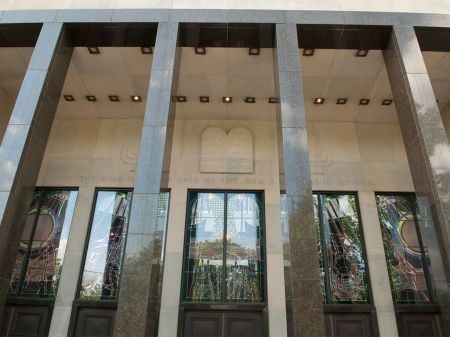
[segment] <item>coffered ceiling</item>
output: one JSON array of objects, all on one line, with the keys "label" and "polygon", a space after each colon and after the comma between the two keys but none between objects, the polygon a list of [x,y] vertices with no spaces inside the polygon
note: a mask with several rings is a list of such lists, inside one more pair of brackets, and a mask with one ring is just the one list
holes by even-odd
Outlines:
[{"label": "coffered ceiling", "polygon": [[[177,119],[217,119],[275,120],[276,105],[268,103],[268,97],[275,96],[274,61],[273,49],[261,49],[259,55],[249,55],[248,48],[207,48],[206,55],[196,55],[194,48],[184,47],[182,53],[178,95],[187,96],[187,103],[177,103]],[[316,49],[313,56],[301,56],[305,102],[308,120],[346,121],[396,121],[394,105],[382,106],[381,101],[392,97],[381,50],[370,50],[366,57],[355,57],[356,50]],[[72,95],[76,101],[69,102],[61,98],[57,113],[60,118],[142,118],[143,116],[152,59],[152,55],[142,53],[140,48],[101,47],[98,55],[90,54],[86,47],[76,47],[62,94]],[[33,48],[0,48],[0,87],[14,100],[17,95]],[[449,115],[450,87],[450,53],[436,52],[423,52],[441,112]],[[370,98],[370,104],[365,106],[357,105],[361,98]],[[141,95],[143,102],[137,103],[131,101],[131,95]],[[227,104],[222,102],[222,96],[233,96],[233,103]],[[121,102],[110,102],[107,95],[118,95]],[[325,98],[325,103],[320,105],[312,104],[316,97]],[[95,95],[98,102],[87,102],[85,95]],[[210,96],[210,103],[200,103],[199,96]],[[347,98],[346,105],[335,105],[337,98]],[[244,103],[245,96],[255,97],[256,103]]]}]

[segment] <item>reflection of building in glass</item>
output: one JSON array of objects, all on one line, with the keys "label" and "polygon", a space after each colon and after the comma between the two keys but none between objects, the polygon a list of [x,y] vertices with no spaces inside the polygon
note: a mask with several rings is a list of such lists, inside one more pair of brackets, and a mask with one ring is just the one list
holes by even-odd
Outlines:
[{"label": "reflection of building in glass", "polygon": [[247,193],[238,194],[230,193],[192,193],[189,198],[192,205],[191,221],[188,229],[189,239],[185,259],[185,273],[187,280],[185,286],[185,300],[189,302],[207,301],[214,302],[243,301],[258,302],[262,300],[262,266],[263,260],[261,259],[263,220],[260,215],[259,195]]},{"label": "reflection of building in glass", "polygon": [[127,191],[119,191],[99,190],[97,193],[97,201],[92,222],[91,231],[87,250],[82,283],[80,291],[80,298],[92,300],[97,298],[110,299],[118,298],[118,285],[120,277],[124,248],[126,229],[128,222],[130,207],[131,192]]},{"label": "reflection of building in glass", "polygon": [[[122,240],[125,222],[126,220],[124,216],[116,213],[114,213],[112,217],[111,226],[108,240],[107,257],[105,265],[104,278],[102,289],[102,296],[114,297],[118,287],[118,283],[121,261],[120,261],[123,255],[123,245],[121,244]],[[124,199],[121,198],[119,202],[119,206],[116,208],[121,208],[120,203],[124,203]]]}]

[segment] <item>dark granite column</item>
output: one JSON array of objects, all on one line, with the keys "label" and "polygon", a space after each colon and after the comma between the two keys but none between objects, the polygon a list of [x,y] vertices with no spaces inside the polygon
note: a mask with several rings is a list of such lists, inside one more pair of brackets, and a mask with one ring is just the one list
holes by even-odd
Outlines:
[{"label": "dark granite column", "polygon": [[42,28],[28,67],[0,148],[0,215],[1,219],[0,232],[0,312],[2,312],[9,287],[10,279],[14,267],[17,251],[24,227],[26,214],[28,210],[50,132],[73,50],[69,43],[62,23],[45,23]]},{"label": "dark granite column", "polygon": [[322,297],[320,287],[319,263],[315,225],[307,140],[306,121],[304,103],[296,24],[276,24],[276,58],[280,104],[277,116],[278,124],[279,142],[283,144],[279,154],[283,156],[287,206],[289,221],[289,245],[288,256],[284,258],[290,260],[290,266],[286,273],[286,288],[288,327],[288,334],[294,336],[303,336],[312,337],[324,336],[324,323]]},{"label": "dark granite column", "polygon": [[161,254],[161,236],[165,235],[166,229],[157,228],[157,204],[159,196],[164,157],[171,158],[166,153],[170,151],[174,118],[174,105],[171,98],[177,84],[177,76],[179,61],[179,55],[177,51],[178,23],[165,23],[159,23],[154,51],[148,95],[140,146],[130,218],[128,229],[125,257],[121,280],[121,287],[114,331],[114,336],[132,337],[156,336],[160,295],[160,273],[162,269]]},{"label": "dark granite column", "polygon": [[[450,309],[448,284],[450,279],[450,149],[448,141],[418,41],[413,27],[398,26],[393,28],[390,41],[384,53],[384,57],[401,129],[415,189],[421,207],[427,204],[432,216],[439,247],[433,247],[433,238],[427,237],[432,235],[433,230],[426,230],[424,239],[428,242],[428,250],[431,258],[434,285],[437,293],[437,299],[441,305],[444,331],[444,336],[450,336]],[[433,260],[433,253],[440,248],[441,261]],[[422,214],[423,219],[427,214]]]}]

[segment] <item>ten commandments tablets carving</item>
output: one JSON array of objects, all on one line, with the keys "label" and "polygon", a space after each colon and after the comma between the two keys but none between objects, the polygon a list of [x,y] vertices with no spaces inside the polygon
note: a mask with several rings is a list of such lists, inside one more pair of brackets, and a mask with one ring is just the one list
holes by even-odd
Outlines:
[{"label": "ten commandments tablets carving", "polygon": [[248,129],[241,127],[234,128],[227,133],[225,130],[219,127],[210,127],[205,129],[202,135],[201,142],[200,172],[205,173],[253,173],[253,137]]}]

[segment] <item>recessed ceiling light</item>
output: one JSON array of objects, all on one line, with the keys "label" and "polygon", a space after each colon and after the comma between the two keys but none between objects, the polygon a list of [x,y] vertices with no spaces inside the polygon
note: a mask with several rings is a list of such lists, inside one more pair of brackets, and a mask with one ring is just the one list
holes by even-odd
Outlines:
[{"label": "recessed ceiling light", "polygon": [[115,95],[109,95],[108,97],[111,102],[118,102],[120,101],[119,96]]},{"label": "recessed ceiling light", "polygon": [[370,99],[369,99],[363,98],[365,99],[361,99],[359,102],[359,105],[368,105],[370,103]]},{"label": "recessed ceiling light", "polygon": [[305,48],[303,51],[303,56],[313,56],[315,51],[314,49],[309,48]]},{"label": "recessed ceiling light", "polygon": [[141,102],[141,96],[137,95],[133,95],[132,97],[131,95],[131,100],[134,102]]},{"label": "recessed ceiling light", "polygon": [[176,101],[180,103],[184,103],[187,102],[187,97],[185,96],[176,96]]},{"label": "recessed ceiling light", "polygon": [[279,103],[280,101],[278,97],[269,97],[268,102],[272,104]]},{"label": "recessed ceiling light", "polygon": [[256,99],[257,98],[248,96],[244,98],[245,103],[255,103],[256,101]]},{"label": "recessed ceiling light", "polygon": [[96,96],[92,95],[87,95],[86,98],[89,102],[93,102],[97,101]]},{"label": "recessed ceiling light", "polygon": [[324,104],[325,100],[325,98],[315,98],[314,100],[314,104]]},{"label": "recessed ceiling light", "polygon": [[72,96],[74,95],[65,95],[63,96],[66,101],[75,101],[74,97]]},{"label": "recessed ceiling light", "polygon": [[346,104],[347,100],[347,98],[338,98],[336,102],[336,104],[341,105],[342,105]]},{"label": "recessed ceiling light", "polygon": [[100,51],[98,47],[90,46],[92,47],[87,47],[88,50],[90,54],[100,54]]},{"label": "recessed ceiling light", "polygon": [[357,50],[357,51],[355,55],[357,57],[366,57],[368,54],[369,50],[365,49],[361,49]]},{"label": "recessed ceiling light", "polygon": [[393,100],[391,99],[385,99],[382,101],[382,105],[383,105],[387,106],[392,104]]},{"label": "recessed ceiling light", "polygon": [[141,47],[141,50],[142,54],[153,54],[153,50],[152,47]]},{"label": "recessed ceiling light", "polygon": [[206,55],[206,48],[204,47],[195,47],[195,54],[200,55]]},{"label": "recessed ceiling light", "polygon": [[232,97],[228,96],[224,96],[223,99],[223,103],[232,103]]},{"label": "recessed ceiling light", "polygon": [[249,48],[248,54],[251,55],[259,55],[260,53],[260,48],[256,48],[257,47],[253,48]]},{"label": "recessed ceiling light", "polygon": [[209,96],[200,96],[199,99],[201,103],[208,103],[210,101]]}]

